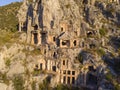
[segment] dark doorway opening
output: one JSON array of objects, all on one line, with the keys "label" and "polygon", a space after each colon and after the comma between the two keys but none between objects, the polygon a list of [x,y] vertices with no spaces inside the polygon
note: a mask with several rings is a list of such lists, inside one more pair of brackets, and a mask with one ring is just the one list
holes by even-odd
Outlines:
[{"label": "dark doorway opening", "polygon": [[83,4],[88,4],[88,0],[83,0]]},{"label": "dark doorway opening", "polygon": [[69,47],[70,45],[70,41],[68,40],[64,40],[63,42],[62,40],[62,45],[65,46]]},{"label": "dark doorway opening", "polygon": [[93,49],[97,46],[94,44],[90,44],[89,47],[90,45],[90,49]]},{"label": "dark doorway opening", "polygon": [[38,25],[35,25],[34,28],[34,30],[38,30]]},{"label": "dark doorway opening", "polygon": [[63,65],[65,65],[65,60],[63,60]]},{"label": "dark doorway opening", "polygon": [[37,44],[38,42],[38,34],[36,33],[34,33],[34,44]]},{"label": "dark doorway opening", "polygon": [[70,84],[70,77],[67,78],[67,83]]},{"label": "dark doorway opening", "polygon": [[87,84],[90,85],[97,85],[97,77],[89,73],[88,75]]},{"label": "dark doorway opening", "polygon": [[46,37],[47,39],[47,33],[41,33],[42,40],[42,44],[43,44],[47,43]]},{"label": "dark doorway opening", "polygon": [[63,32],[63,27],[61,27],[61,32]]},{"label": "dark doorway opening", "polygon": [[75,41],[73,42],[75,47],[77,44],[76,40],[73,40]]},{"label": "dark doorway opening", "polygon": [[72,84],[75,84],[75,77],[72,77]]},{"label": "dark doorway opening", "polygon": [[42,67],[42,63],[40,63],[40,70],[44,69]]},{"label": "dark doorway opening", "polygon": [[66,78],[67,77],[63,76],[63,83],[66,84]]},{"label": "dark doorway opening", "polygon": [[55,73],[56,71],[56,66],[53,66],[52,69]]}]

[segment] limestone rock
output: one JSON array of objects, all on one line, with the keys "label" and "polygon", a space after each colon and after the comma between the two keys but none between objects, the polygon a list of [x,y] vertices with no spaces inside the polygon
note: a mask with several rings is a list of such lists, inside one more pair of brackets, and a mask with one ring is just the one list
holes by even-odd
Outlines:
[{"label": "limestone rock", "polygon": [[7,86],[8,87],[6,84],[2,83],[0,83],[0,90],[7,90]]},{"label": "limestone rock", "polygon": [[4,57],[2,53],[0,53],[0,71],[1,71],[5,68],[5,64]]},{"label": "limestone rock", "polygon": [[23,74],[25,71],[25,67],[19,62],[15,62],[11,64],[9,70],[7,74],[7,77],[13,77],[15,75]]},{"label": "limestone rock", "polygon": [[26,33],[22,33],[19,38],[19,41],[22,42],[26,42]]},{"label": "limestone rock", "polygon": [[11,80],[9,83],[10,83],[7,89],[8,90],[14,90],[13,84]]}]

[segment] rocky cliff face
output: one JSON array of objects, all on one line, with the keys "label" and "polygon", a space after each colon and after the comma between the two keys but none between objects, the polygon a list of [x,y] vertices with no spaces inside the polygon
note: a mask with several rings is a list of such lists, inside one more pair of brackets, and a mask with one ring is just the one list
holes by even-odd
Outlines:
[{"label": "rocky cliff face", "polygon": [[13,41],[4,45],[0,50],[0,74],[1,81],[0,85],[2,90],[13,90],[19,88],[18,90],[22,90],[26,89],[31,90],[38,90],[45,89],[49,87],[55,88],[56,90],[60,88],[58,84],[62,84],[71,85],[80,88],[78,89],[102,90],[106,89],[111,90],[120,90],[119,84],[119,80],[120,69],[119,65],[120,61],[120,36],[119,38],[120,32],[120,1],[118,0],[68,0],[35,0],[31,2],[24,0],[19,10],[17,15],[19,22],[19,35],[16,40],[17,42]]}]

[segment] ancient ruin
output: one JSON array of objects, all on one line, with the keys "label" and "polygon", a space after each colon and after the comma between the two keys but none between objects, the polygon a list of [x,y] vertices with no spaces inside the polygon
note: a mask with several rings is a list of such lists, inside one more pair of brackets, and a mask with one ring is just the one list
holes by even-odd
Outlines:
[{"label": "ancient ruin", "polygon": [[[101,80],[102,80],[102,76],[104,72],[104,64],[100,62],[99,57],[95,54],[96,55],[91,55],[91,54],[87,52],[83,52],[82,57],[85,57],[81,59],[79,55],[83,51],[87,49],[90,49],[88,50],[99,48],[100,45],[105,46],[104,39],[105,38],[101,39],[99,32],[98,27],[92,28],[87,28],[87,25],[84,31],[83,29],[85,26],[83,21],[77,21],[77,19],[73,20],[75,18],[69,18],[68,20],[67,16],[69,17],[73,15],[76,17],[74,14],[69,13],[69,15],[64,15],[62,11],[61,12],[59,8],[63,6],[57,5],[55,8],[50,6],[57,4],[52,2],[58,2],[54,0],[50,1],[51,0],[34,0],[33,4],[28,4],[27,0],[24,0],[23,4],[20,9],[18,15],[17,14],[19,21],[19,31],[25,31],[27,35],[26,38],[26,43],[34,46],[39,48],[41,53],[43,56],[43,58],[39,58],[33,66],[33,69],[36,70],[46,71],[49,75],[51,73],[54,75],[58,77],[56,81],[57,84],[61,83],[64,84],[71,85],[79,87],[80,86],[84,87],[88,87],[92,89],[97,88],[97,85],[99,85]],[[96,0],[82,0],[83,4],[87,4],[94,5]],[[110,2],[115,2],[119,3],[119,0],[107,0]],[[90,21],[91,25],[97,24],[93,21]],[[69,8],[69,5],[66,5],[66,8]],[[85,8],[85,10],[90,10],[89,8]]]}]

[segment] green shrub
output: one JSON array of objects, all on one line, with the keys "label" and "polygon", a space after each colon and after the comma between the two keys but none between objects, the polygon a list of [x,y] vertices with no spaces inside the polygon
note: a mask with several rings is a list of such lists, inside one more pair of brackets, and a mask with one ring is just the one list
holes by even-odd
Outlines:
[{"label": "green shrub", "polygon": [[79,62],[83,63],[81,62],[83,62],[83,58],[81,54],[79,54],[78,57]]},{"label": "green shrub", "polygon": [[39,70],[35,70],[32,72],[33,76],[37,76],[42,72]]},{"label": "green shrub", "polygon": [[49,86],[49,82],[45,79],[42,84],[41,82],[39,85],[39,90],[51,90],[51,87]]},{"label": "green shrub", "polygon": [[112,81],[113,78],[111,77],[113,77],[111,73],[107,73],[106,75],[106,79],[109,81]]},{"label": "green shrub", "polygon": [[107,30],[103,28],[99,29],[99,32],[101,36],[105,36],[107,34]]},{"label": "green shrub", "polygon": [[98,55],[103,56],[105,55],[105,51],[101,48],[102,49],[98,49],[97,52]]},{"label": "green shrub", "polygon": [[4,74],[0,72],[0,80],[4,81],[2,82],[8,85],[9,83],[9,81],[6,75],[6,73],[4,73]]},{"label": "green shrub", "polygon": [[36,90],[36,82],[34,80],[32,83],[32,90]]},{"label": "green shrub", "polygon": [[116,85],[115,86],[115,90],[120,90],[120,85],[118,84]]},{"label": "green shrub", "polygon": [[115,77],[110,73],[112,72],[110,72],[106,74],[106,79],[114,85],[115,90],[120,90],[120,85],[117,81],[116,77]]},{"label": "green shrub", "polygon": [[24,84],[25,82],[22,76],[18,75],[20,76],[15,76],[13,80],[11,81],[13,81],[14,89],[17,90],[24,90]]},{"label": "green shrub", "polygon": [[8,58],[5,63],[7,67],[8,66],[9,67],[11,62],[10,58],[9,60]]},{"label": "green shrub", "polygon": [[55,86],[55,90],[84,90],[81,88],[71,86],[67,86],[62,84],[59,84],[59,86],[58,84],[56,88]]},{"label": "green shrub", "polygon": [[0,31],[1,35],[0,36],[0,46],[5,45],[5,44],[10,42],[11,38],[11,37],[13,34],[9,32],[4,32]]},{"label": "green shrub", "polygon": [[35,49],[31,52],[36,55],[42,54],[41,53],[41,51],[39,49]]},{"label": "green shrub", "polygon": [[61,85],[57,85],[56,90],[70,90],[67,86],[60,84]]}]

